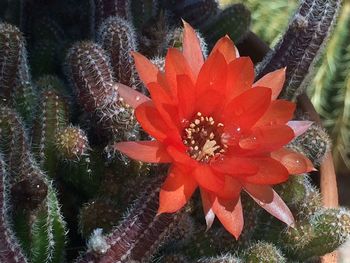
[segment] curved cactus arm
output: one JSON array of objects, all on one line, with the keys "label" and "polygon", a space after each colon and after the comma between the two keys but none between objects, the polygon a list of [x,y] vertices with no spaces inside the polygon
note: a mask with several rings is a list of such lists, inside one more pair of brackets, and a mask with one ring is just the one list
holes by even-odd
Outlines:
[{"label": "curved cactus arm", "polygon": [[280,97],[287,99],[295,99],[297,95],[301,94],[304,89],[307,82],[306,78],[315,59],[322,49],[335,21],[340,7],[341,0],[303,0],[290,23],[286,32],[273,50],[267,55],[258,68],[257,79],[259,79],[267,73],[283,67],[287,67],[285,85]]}]

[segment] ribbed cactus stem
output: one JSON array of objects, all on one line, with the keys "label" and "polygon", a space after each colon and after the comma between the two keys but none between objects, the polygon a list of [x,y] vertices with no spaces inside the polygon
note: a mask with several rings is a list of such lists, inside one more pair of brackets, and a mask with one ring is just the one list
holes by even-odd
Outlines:
[{"label": "ribbed cactus stem", "polygon": [[203,34],[208,43],[211,47],[215,44],[218,39],[226,35],[227,35],[236,43],[243,39],[249,31],[251,21],[251,17],[250,12],[243,4],[235,4],[230,6],[223,10],[214,17],[212,18],[206,23],[200,27]]},{"label": "ribbed cactus stem", "polygon": [[67,56],[67,60],[69,75],[77,93],[79,101],[86,111],[93,112],[97,109],[106,107],[107,106],[114,101],[117,95],[113,87],[113,75],[109,59],[102,47],[92,42],[87,41],[75,44],[69,51]]},{"label": "ribbed cactus stem", "polygon": [[197,262],[202,263],[243,263],[243,261],[239,258],[233,255],[229,254],[225,255],[214,257],[206,258],[202,258]]},{"label": "ribbed cactus stem", "polygon": [[111,16],[118,16],[128,20],[131,21],[130,0],[91,0],[92,3],[94,7],[94,17],[96,30],[98,29],[100,25],[104,22],[104,20]]},{"label": "ribbed cactus stem", "polygon": [[19,117],[13,110],[6,107],[0,107],[1,132],[0,135],[1,141],[10,141],[10,148],[4,144],[0,144],[6,158],[7,165],[11,170],[11,192],[13,201],[16,205],[16,210],[15,221],[21,220],[21,223],[15,227],[18,234],[21,234],[21,229],[26,228],[28,233],[21,236],[20,241],[24,248],[31,262],[36,263],[48,262],[53,263],[60,262],[64,256],[63,249],[65,241],[65,226],[60,211],[56,195],[51,184],[37,165],[30,151],[29,145],[26,133]]},{"label": "ribbed cactus stem", "polygon": [[11,214],[11,209],[9,197],[9,181],[7,173],[5,169],[5,164],[0,155],[0,261],[8,263],[26,263],[28,262],[11,228],[10,220]]},{"label": "ribbed cactus stem", "polygon": [[83,237],[88,238],[92,234],[93,230],[98,228],[103,229],[104,233],[107,233],[112,230],[113,226],[117,224],[120,218],[121,213],[119,208],[117,204],[111,200],[103,198],[98,198],[92,200],[85,204],[83,206],[80,211],[79,216],[79,231]]},{"label": "ribbed cactus stem", "polygon": [[217,1],[213,0],[194,0],[190,1],[184,0],[162,0],[162,4],[176,15],[177,18],[182,18],[188,22],[195,27],[199,27],[207,22],[207,21],[215,16],[219,10],[218,9],[218,5]]},{"label": "ribbed cactus stem", "polygon": [[245,261],[243,262],[252,263],[283,263],[287,262],[286,259],[282,253],[275,245],[265,242],[259,242],[257,243],[252,245],[245,251],[244,255]]},{"label": "ribbed cactus stem", "polygon": [[8,100],[10,104],[14,106],[26,123],[27,125],[31,125],[35,110],[35,97],[34,90],[31,84],[31,78],[28,66],[27,58],[27,54],[24,37],[17,27],[4,23],[0,23],[0,70],[1,68],[0,77],[0,92],[1,96]]},{"label": "ribbed cactus stem", "polygon": [[132,21],[136,28],[139,28],[144,26],[152,17],[156,16],[159,6],[159,1],[157,0],[145,0],[141,1],[137,0],[131,0],[131,9],[133,21]]},{"label": "ribbed cactus stem", "polygon": [[[129,212],[125,215],[125,219],[107,236],[98,236],[99,240],[104,240],[105,246],[99,250],[94,250],[94,246],[89,248],[91,249],[76,262],[80,263],[85,263],[97,261],[101,263],[124,262],[147,262],[150,258],[157,250],[160,245],[172,231],[179,220],[181,220],[181,213],[156,215],[158,207],[158,196],[161,184],[164,178],[162,175],[156,181],[146,188],[143,194],[137,200]],[[90,240],[90,244],[95,244],[94,234]]]},{"label": "ribbed cactus stem", "polygon": [[84,157],[87,157],[89,149],[90,149],[88,139],[84,131],[77,127],[71,125],[57,131],[55,135],[55,144],[58,151],[62,159],[66,160],[77,161]]},{"label": "ribbed cactus stem", "polygon": [[291,258],[299,260],[303,262],[308,259],[315,256],[321,256],[327,253],[331,252],[345,242],[350,237],[350,216],[349,211],[342,209],[320,209],[308,220],[300,221],[294,229],[289,229],[282,234],[283,243],[288,254]]},{"label": "ribbed cactus stem", "polygon": [[282,98],[289,99],[293,99],[303,91],[306,84],[305,79],[311,68],[312,64],[322,48],[335,20],[340,4],[341,0],[303,0],[289,25],[288,29],[274,49],[269,53],[263,61],[258,70],[257,79],[272,71],[280,68],[287,67],[284,89],[280,96]]},{"label": "ribbed cactus stem", "polygon": [[9,98],[15,86],[18,73],[23,53],[25,48],[24,39],[22,34],[17,27],[9,24],[4,23],[0,23],[0,80],[0,89],[2,94],[5,98]]},{"label": "ribbed cactus stem", "polygon": [[121,83],[135,88],[138,84],[137,75],[135,68],[134,61],[131,52],[133,51],[137,51],[136,38],[136,34],[134,29],[131,23],[124,19],[120,17],[110,17],[101,25],[99,34],[98,36],[99,42],[102,46],[107,52],[110,58],[111,65],[114,71],[116,80]]},{"label": "ribbed cactus stem", "polygon": [[44,86],[42,91],[40,96],[41,104],[41,109],[40,114],[35,123],[33,134],[33,145],[34,150],[37,155],[37,159],[39,162],[48,173],[50,177],[55,177],[55,168],[57,165],[57,153],[55,145],[55,137],[57,132],[68,125],[68,103],[60,94],[53,89],[48,89],[48,86]]},{"label": "ribbed cactus stem", "polygon": [[327,133],[319,125],[313,124],[305,133],[298,137],[293,141],[289,145],[290,148],[307,156],[311,160],[314,165],[319,165],[322,161],[326,154],[330,151],[331,147],[331,142]]}]

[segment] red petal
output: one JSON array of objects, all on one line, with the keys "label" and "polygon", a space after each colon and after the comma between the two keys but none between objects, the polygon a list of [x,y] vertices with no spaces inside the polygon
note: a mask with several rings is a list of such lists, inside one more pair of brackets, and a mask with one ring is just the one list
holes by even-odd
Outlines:
[{"label": "red petal", "polygon": [[173,161],[165,149],[163,144],[157,141],[139,141],[133,142],[121,142],[114,144],[114,148],[119,151],[131,158],[137,160],[145,162],[156,163],[169,163]]},{"label": "red petal", "polygon": [[274,100],[277,98],[281,91],[282,90],[285,79],[286,68],[282,68],[269,73],[262,77],[261,79],[254,83],[253,87],[267,87],[272,89],[272,94],[271,99]]},{"label": "red petal", "polygon": [[222,102],[222,95],[216,90],[208,90],[200,96],[197,96],[195,108],[197,112],[201,112],[203,116],[210,116],[214,117],[214,119],[218,118],[220,116],[219,112],[218,107],[220,107],[220,102]]},{"label": "red petal", "polygon": [[215,90],[217,94],[218,92],[224,94],[225,90],[224,89],[226,85],[227,65],[224,56],[220,52],[216,51],[217,52],[211,54],[202,67],[198,75],[196,86],[196,95],[197,97],[205,94],[209,96],[213,93],[208,94],[207,90]]},{"label": "red petal", "polygon": [[225,183],[224,187],[221,192],[216,193],[216,195],[223,199],[234,200],[235,200],[239,197],[241,190],[242,186],[239,182],[239,181],[234,178],[230,176],[226,175],[225,178]]},{"label": "red petal", "polygon": [[289,176],[288,170],[278,161],[272,158],[268,157],[265,157],[261,158],[256,158],[252,159],[259,168],[259,170],[255,175],[242,177],[242,180],[247,183],[250,183],[262,185],[269,185],[276,184],[284,182],[288,180]]},{"label": "red petal", "polygon": [[152,100],[157,107],[157,105],[166,104],[171,104],[173,101],[170,94],[158,83],[156,82],[150,82],[152,83],[148,83],[148,89],[150,93]]},{"label": "red petal", "polygon": [[211,227],[213,223],[215,218],[215,214],[212,209],[213,199],[210,193],[203,189],[200,189],[201,196],[203,209],[205,216],[205,217],[207,228],[206,230],[209,230]]},{"label": "red petal", "polygon": [[242,207],[240,198],[239,198],[235,200],[227,200],[216,198],[213,204],[213,210],[216,215],[227,231],[231,233],[236,239],[238,239],[243,229],[244,220],[243,218]]},{"label": "red petal", "polygon": [[174,48],[170,48],[167,53],[165,63],[165,73],[166,79],[169,84],[171,87],[173,96],[177,98],[177,76],[180,75],[186,75],[190,78],[193,83],[195,83],[195,79],[189,65],[184,56],[178,49]]},{"label": "red petal", "polygon": [[289,226],[294,226],[295,223],[294,218],[291,212],[287,206],[277,193],[269,186],[254,185],[248,184],[244,186],[247,193],[264,209],[272,215],[278,219],[285,223]]},{"label": "red petal", "polygon": [[[158,111],[154,106],[153,102],[151,101],[150,101],[143,104],[136,108],[135,113],[137,119],[143,129],[149,134],[153,137],[160,141],[164,140],[167,137],[168,133],[175,133],[175,130],[169,128]],[[179,134],[178,137],[180,136]]]},{"label": "red petal", "polygon": [[267,125],[286,124],[291,118],[292,120],[293,116],[296,106],[296,104],[292,102],[281,100],[275,100],[273,101],[272,101],[269,107],[265,113],[257,122],[254,126],[257,127]]},{"label": "red petal", "polygon": [[139,92],[125,85],[120,83],[116,83],[114,87],[115,87],[121,98],[123,98],[125,102],[133,108],[135,109],[140,105],[146,102],[150,101],[150,99],[146,96]]},{"label": "red petal", "polygon": [[278,150],[271,153],[271,157],[280,162],[285,166],[290,174],[299,174],[308,172],[316,170],[315,169],[312,163],[308,158],[303,155],[293,151],[285,148],[282,148]]},{"label": "red petal", "polygon": [[245,131],[252,127],[261,117],[265,113],[271,102],[271,89],[262,87],[258,87],[253,89],[249,89],[231,101],[225,108],[222,115],[225,124],[235,123],[243,131]]},{"label": "red petal", "polygon": [[162,117],[162,118],[167,125],[168,127],[172,127],[174,129],[178,129],[181,127],[180,124],[180,118],[179,118],[177,105],[174,105],[172,99],[170,95],[159,83],[154,83],[154,82],[148,84],[148,88],[150,92],[152,99],[153,102],[156,108]]},{"label": "red petal", "polygon": [[225,58],[227,64],[237,58],[236,52],[236,48],[232,40],[227,35],[218,40],[211,52],[211,54],[216,53],[214,52],[219,51]]},{"label": "red petal", "polygon": [[156,82],[157,80],[157,75],[159,71],[159,69],[145,57],[139,53],[137,52],[132,52],[133,58],[134,56],[135,66],[137,71],[140,78],[146,86],[150,83],[152,82]]},{"label": "red petal", "polygon": [[191,68],[194,75],[195,76],[197,76],[200,70],[200,69],[204,62],[204,60],[200,45],[200,42],[195,31],[194,30],[189,24],[184,21],[183,22],[184,26],[183,41],[183,53]]},{"label": "red petal", "polygon": [[244,150],[243,152],[250,156],[273,151],[278,149],[289,143],[294,137],[294,132],[289,126],[285,125],[275,125],[273,126],[263,126],[257,127],[252,130],[251,134],[245,137],[241,137],[239,142],[239,146]]},{"label": "red petal", "polygon": [[301,135],[309,129],[309,127],[314,123],[311,121],[289,121],[287,124],[289,127],[293,129],[295,136],[296,137],[297,137]]},{"label": "red petal", "polygon": [[224,186],[224,181],[218,176],[220,175],[215,174],[208,165],[205,165],[199,164],[195,169],[193,173],[194,178],[195,178],[199,185],[207,190],[214,192],[220,192]]},{"label": "red petal", "polygon": [[189,77],[185,75],[178,75],[177,77],[178,99],[179,109],[180,113],[183,118],[189,120],[187,119],[191,118],[194,113],[195,101],[195,87],[193,83]]},{"label": "red petal", "polygon": [[223,155],[222,158],[218,158],[214,160],[210,163],[211,167],[219,172],[229,174],[240,174],[253,175],[257,173],[259,169],[257,165],[253,162],[252,162],[250,158],[243,158],[232,156],[227,155]]},{"label": "red petal", "polygon": [[[182,165],[191,167],[193,168],[197,166],[197,161],[196,161],[189,156],[185,151],[187,150],[185,149],[181,149],[181,148],[171,145],[167,147],[168,154],[173,158],[174,162],[178,163]],[[184,145],[183,146],[184,148]]]},{"label": "red petal", "polygon": [[189,172],[180,168],[176,166],[171,167],[168,175],[164,183],[161,188],[159,195],[159,205],[158,214],[165,213],[172,213],[177,211],[183,207],[188,201],[197,187],[196,181],[191,177]]},{"label": "red petal", "polygon": [[226,90],[225,101],[229,102],[236,97],[251,88],[254,80],[254,65],[249,57],[241,57],[232,61],[228,66],[227,81]]}]

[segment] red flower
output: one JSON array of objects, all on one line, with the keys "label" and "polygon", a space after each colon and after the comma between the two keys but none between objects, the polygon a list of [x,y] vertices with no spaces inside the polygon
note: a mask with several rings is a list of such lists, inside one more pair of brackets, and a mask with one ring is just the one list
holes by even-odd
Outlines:
[{"label": "red flower", "polygon": [[200,189],[207,226],[210,227],[216,215],[228,231],[238,238],[243,228],[243,219],[240,195],[242,190],[246,192],[266,210],[279,219],[289,225],[294,223],[293,216],[286,205],[270,185],[286,182],[290,174],[303,173],[315,169],[306,157],[283,147],[291,140],[302,133],[310,126],[310,122],[300,121],[289,122],[295,110],[295,103],[277,99],[285,79],[285,69],[276,70],[254,83],[254,67],[249,57],[240,57],[232,41],[227,37],[220,38],[205,62],[201,51],[199,41],[193,29],[184,21],[184,35],[182,52],[174,48],[169,49],[166,58],[164,74],[140,53],[134,53],[135,64],[140,77],[150,92],[152,100],[122,84],[116,84],[120,94],[135,110],[136,117],[143,129],[155,139],[151,141],[127,142],[116,143],[115,148],[131,158],[142,161],[156,163],[171,163],[167,178],[160,191],[160,202],[158,214],[176,212],[186,204],[198,186]]}]

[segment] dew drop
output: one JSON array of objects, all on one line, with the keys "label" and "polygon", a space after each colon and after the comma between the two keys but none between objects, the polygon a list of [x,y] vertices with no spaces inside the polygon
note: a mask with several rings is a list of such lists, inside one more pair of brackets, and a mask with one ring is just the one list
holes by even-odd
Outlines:
[{"label": "dew drop", "polygon": [[226,126],[224,131],[221,136],[221,142],[224,144],[231,146],[237,145],[239,140],[241,136],[241,128],[237,125],[233,124],[229,126]]},{"label": "dew drop", "polygon": [[250,150],[258,148],[260,145],[260,143],[256,136],[252,135],[241,139],[239,143],[239,144],[241,148]]},{"label": "dew drop", "polygon": [[140,99],[140,96],[136,96],[135,100],[138,101],[140,101],[141,97]]}]

